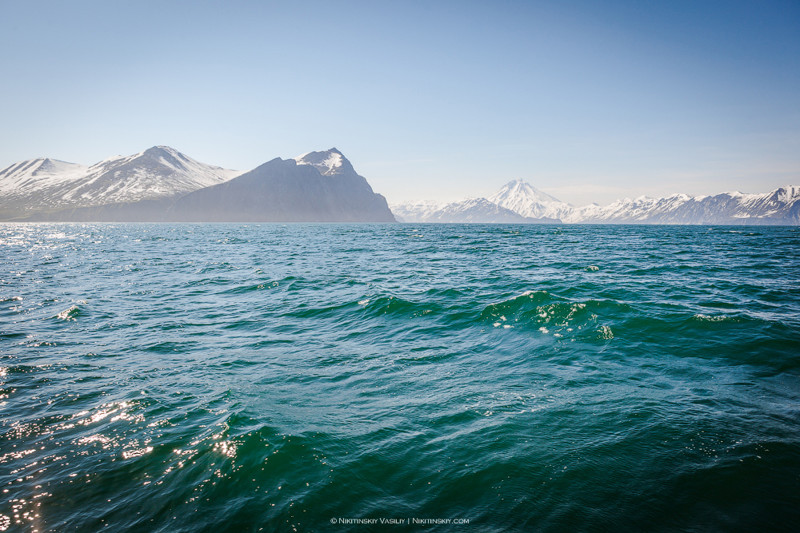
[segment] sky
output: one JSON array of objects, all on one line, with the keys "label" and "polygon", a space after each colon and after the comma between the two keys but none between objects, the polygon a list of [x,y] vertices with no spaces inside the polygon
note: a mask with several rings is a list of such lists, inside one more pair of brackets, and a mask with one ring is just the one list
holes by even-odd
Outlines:
[{"label": "sky", "polygon": [[644,195],[711,194],[726,191],[760,192],[800,182],[800,4],[797,0],[543,1],[251,2],[80,0],[69,1],[0,0],[0,169],[22,160],[44,156],[88,165],[116,154],[133,154],[155,145],[169,145],[200,161],[245,171],[271,159],[337,147],[390,203],[418,200],[450,200],[489,195],[511,179],[522,179],[564,201],[579,205]]}]

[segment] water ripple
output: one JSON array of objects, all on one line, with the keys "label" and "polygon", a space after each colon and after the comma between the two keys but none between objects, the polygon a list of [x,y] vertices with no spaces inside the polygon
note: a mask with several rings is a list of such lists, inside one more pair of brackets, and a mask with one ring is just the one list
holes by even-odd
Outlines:
[{"label": "water ripple", "polygon": [[0,530],[283,531],[345,531],[330,518],[468,518],[469,526],[425,526],[433,531],[584,530],[792,530],[800,520],[797,481],[800,475],[800,266],[796,228],[595,226],[3,224],[0,228],[0,486]]}]

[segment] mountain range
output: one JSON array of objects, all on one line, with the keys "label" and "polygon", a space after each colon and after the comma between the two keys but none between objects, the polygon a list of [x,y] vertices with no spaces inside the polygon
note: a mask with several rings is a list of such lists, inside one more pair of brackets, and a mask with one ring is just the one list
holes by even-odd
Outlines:
[{"label": "mountain range", "polygon": [[766,193],[729,192],[708,196],[673,195],[662,198],[625,198],[602,207],[596,204],[576,207],[543,192],[522,180],[512,180],[488,198],[473,198],[451,203],[421,202],[388,205],[337,148],[304,154],[292,159],[275,158],[245,173],[201,163],[168,146],[155,146],[134,155],[112,157],[88,166],[45,158],[22,161],[0,171],[0,221],[122,221],[185,222],[392,222],[396,220],[409,222],[466,223],[610,223],[665,224],[800,224],[800,186],[785,186]]},{"label": "mountain range", "polygon": [[274,159],[248,172],[241,172],[201,163],[168,146],[156,146],[130,156],[115,156],[89,166],[43,158],[16,163],[0,171],[0,220],[102,221],[329,222],[395,222],[384,197],[374,193],[366,179],[357,174],[351,163],[335,148],[325,151],[308,153],[293,159]]},{"label": "mountain range", "polygon": [[754,193],[728,192],[715,195],[694,197],[684,194],[677,194],[662,198],[641,197],[634,199],[625,198],[604,206],[593,204],[577,207],[561,201],[537,189],[523,180],[515,180],[506,184],[493,196],[448,203],[419,202],[392,205],[391,209],[401,222],[525,222],[662,224],[749,224],[800,225],[800,186],[785,186],[766,193]]}]

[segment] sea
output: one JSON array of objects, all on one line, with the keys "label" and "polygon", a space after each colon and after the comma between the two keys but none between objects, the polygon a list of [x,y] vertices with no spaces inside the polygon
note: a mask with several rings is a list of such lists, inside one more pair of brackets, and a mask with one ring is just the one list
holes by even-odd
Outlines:
[{"label": "sea", "polygon": [[595,225],[233,224],[4,224],[0,225],[0,532],[122,531],[167,532],[524,531],[797,531],[800,526],[800,227]]}]

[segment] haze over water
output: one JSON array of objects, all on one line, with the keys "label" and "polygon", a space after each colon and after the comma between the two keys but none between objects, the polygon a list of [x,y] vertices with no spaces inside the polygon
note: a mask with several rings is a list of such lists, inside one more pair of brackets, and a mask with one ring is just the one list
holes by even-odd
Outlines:
[{"label": "haze over water", "polygon": [[[590,530],[792,530],[800,520],[800,227],[440,225],[292,225],[4,224],[0,236],[0,531],[293,531],[371,530],[346,523],[352,519],[437,519],[467,522],[424,526],[425,531]],[[398,524],[372,528],[410,532],[423,526]]]}]

